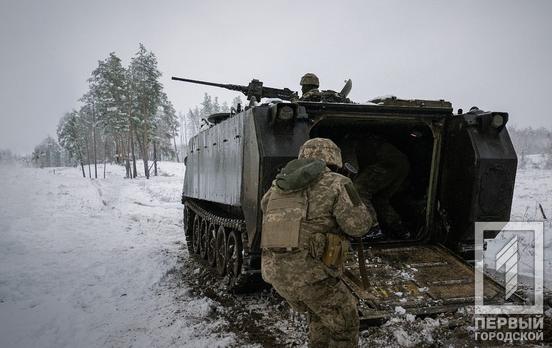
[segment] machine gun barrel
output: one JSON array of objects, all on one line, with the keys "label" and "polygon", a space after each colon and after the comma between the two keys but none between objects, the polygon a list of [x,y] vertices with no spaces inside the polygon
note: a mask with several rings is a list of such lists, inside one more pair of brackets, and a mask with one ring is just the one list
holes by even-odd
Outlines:
[{"label": "machine gun barrel", "polygon": [[212,86],[242,92],[250,101],[254,96],[257,101],[259,101],[263,98],[279,98],[283,100],[290,100],[298,98],[298,93],[287,88],[281,89],[268,87],[264,87],[261,81],[254,79],[246,86],[230,84],[223,84],[177,77],[172,76],[172,80]]},{"label": "machine gun barrel", "polygon": [[239,91],[247,95],[248,86],[243,86],[230,84],[226,84],[216,83],[198,80],[189,79],[177,77],[172,76],[174,77],[170,78],[173,80],[186,82],[205,85],[223,88],[231,90]]}]

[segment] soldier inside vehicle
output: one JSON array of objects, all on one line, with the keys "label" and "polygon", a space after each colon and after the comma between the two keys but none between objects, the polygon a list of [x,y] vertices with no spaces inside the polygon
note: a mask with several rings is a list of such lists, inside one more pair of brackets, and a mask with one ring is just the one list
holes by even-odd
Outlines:
[{"label": "soldier inside vehicle", "polygon": [[422,235],[425,224],[425,217],[433,141],[431,131],[427,126],[407,124],[389,126],[384,123],[370,123],[353,130],[345,124],[326,124],[315,128],[311,133],[311,137],[318,136],[332,138],[341,149],[344,162],[356,168],[356,173],[346,173],[353,181],[366,206],[376,214],[378,222],[364,239],[372,241],[417,239]]}]

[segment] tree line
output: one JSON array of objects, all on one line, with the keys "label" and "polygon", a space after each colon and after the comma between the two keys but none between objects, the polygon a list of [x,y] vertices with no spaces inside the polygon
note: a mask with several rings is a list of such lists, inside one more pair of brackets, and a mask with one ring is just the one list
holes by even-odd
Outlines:
[{"label": "tree line", "polygon": [[71,156],[68,151],[62,148],[55,139],[48,135],[41,143],[36,146],[32,155],[32,161],[34,165],[40,168],[49,167],[57,167],[70,165],[74,163],[74,160]]},{"label": "tree line", "polygon": [[104,178],[106,162],[125,165],[127,178],[135,178],[138,174],[137,160],[142,159],[144,175],[149,179],[151,168],[157,176],[157,159],[180,161],[184,156],[189,139],[203,128],[208,126],[207,117],[213,113],[229,112],[243,102],[239,96],[233,99],[230,106],[226,101],[222,102],[206,93],[200,105],[189,109],[186,114],[180,112],[177,117],[174,107],[167,97],[160,82],[161,73],[158,69],[156,56],[141,44],[138,50],[126,68],[120,59],[113,51],[106,59],[100,60],[88,79],[89,89],[79,100],[81,106],[65,114],[58,123],[57,132],[58,144],[53,138],[48,137],[36,146],[31,157],[34,164],[41,167],[77,165],[81,167],[83,177],[98,177],[98,162],[103,162]]},{"label": "tree line", "polygon": [[528,164],[527,155],[541,154],[545,156],[544,165],[545,168],[552,169],[552,131],[543,127],[537,128],[528,127],[524,128],[519,128],[515,126],[508,125],[508,130],[518,158],[518,163],[520,168],[525,168]]},{"label": "tree line", "polygon": [[[98,126],[98,132],[99,136],[96,142],[96,152],[92,151],[94,135],[94,129],[90,127],[89,114],[85,113],[86,109],[75,110],[64,115],[59,122],[58,131],[59,144],[53,138],[49,136],[36,146],[31,157],[34,165],[41,168],[46,167],[71,166],[80,165],[84,177],[94,177],[91,167],[96,169],[94,157],[105,159],[110,162],[115,162],[126,166],[128,157],[122,158],[117,151],[119,144],[110,136],[105,136],[106,128]],[[206,120],[208,116],[214,113],[225,112],[237,109],[238,105],[243,103],[240,96],[235,97],[230,105],[225,101],[220,103],[218,97],[205,93],[202,102],[198,105],[189,109],[187,113],[179,112],[177,119],[178,124],[175,130],[179,141],[177,147],[174,136],[172,148],[170,142],[160,143],[161,153],[157,153],[160,159],[180,161],[184,158],[188,141],[203,128],[209,126]],[[131,165],[129,169],[127,165],[127,177],[129,173],[133,173],[134,161],[130,159]],[[122,122],[123,135],[129,131]],[[132,156],[132,151],[129,158],[137,158]]]},{"label": "tree line", "polygon": [[[123,66],[121,59],[113,52],[106,58],[100,61],[88,80],[89,89],[79,100],[83,105],[67,113],[60,119],[57,130],[59,144],[72,160],[80,165],[83,176],[86,177],[85,164],[88,165],[88,173],[91,178],[93,165],[93,177],[98,178],[98,161],[103,162],[104,174],[106,161],[124,164],[127,178],[135,178],[138,174],[137,159],[142,158],[144,177],[149,178],[152,165],[157,176],[157,159],[162,158],[178,159],[176,140],[178,134],[179,122],[175,109],[167,97],[160,82],[161,72],[157,69],[157,57],[140,43],[139,48],[127,67]],[[32,158],[39,158],[44,152],[38,145]]]},{"label": "tree line", "polygon": [[203,100],[199,105],[189,109],[186,114],[179,112],[180,129],[181,129],[180,135],[181,153],[186,154],[186,147],[191,137],[199,132],[204,127],[208,127],[207,118],[209,116],[216,113],[229,113],[233,108],[234,112],[243,102],[240,96],[235,97],[230,105],[225,101],[221,103],[219,102],[218,97],[214,97],[205,92]]},{"label": "tree line", "polygon": [[0,149],[0,163],[12,163],[18,161],[24,161],[27,159],[23,156],[21,156],[17,154],[15,154],[9,149]]}]

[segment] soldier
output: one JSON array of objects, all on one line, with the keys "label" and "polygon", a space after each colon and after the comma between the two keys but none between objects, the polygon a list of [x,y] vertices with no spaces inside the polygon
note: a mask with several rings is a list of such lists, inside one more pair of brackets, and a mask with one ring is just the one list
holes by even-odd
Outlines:
[{"label": "soldier", "polygon": [[357,300],[341,279],[343,264],[349,245],[347,236],[360,237],[370,229],[373,220],[350,179],[335,172],[342,166],[341,151],[330,139],[315,138],[308,141],[301,147],[298,158],[288,163],[277,176],[272,185],[262,200],[263,219],[261,245],[263,249],[261,267],[263,279],[272,285],[279,294],[297,311],[308,312],[310,347],[357,347],[358,341],[359,319],[357,309]]},{"label": "soldier", "polygon": [[302,97],[298,100],[311,101],[321,101],[321,93],[318,88],[319,88],[319,79],[315,74],[311,73],[307,73],[301,78],[300,83],[302,90]]},{"label": "soldier", "polygon": [[391,204],[390,200],[400,189],[410,170],[408,158],[397,148],[382,138],[372,134],[364,134],[362,138],[353,140],[354,154],[358,160],[359,172],[354,181],[355,186],[366,205],[370,206],[370,201],[375,210],[379,224],[388,238],[408,239],[410,236],[399,215]]},{"label": "soldier", "polygon": [[297,100],[304,101],[317,102],[340,103],[351,103],[350,99],[333,90],[329,90],[319,91],[319,79],[315,74],[311,73],[306,73],[301,79],[300,84],[302,88],[302,96]]}]

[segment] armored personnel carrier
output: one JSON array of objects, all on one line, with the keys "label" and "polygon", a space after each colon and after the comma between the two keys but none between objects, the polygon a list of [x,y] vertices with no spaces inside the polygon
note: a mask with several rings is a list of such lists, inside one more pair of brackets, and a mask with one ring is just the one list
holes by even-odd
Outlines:
[{"label": "armored personnel carrier", "polygon": [[[313,102],[299,101],[295,92],[288,90],[267,89],[256,79],[249,86],[225,85],[175,78],[181,80],[237,90],[249,96],[250,106],[228,114],[217,114],[209,118],[210,126],[189,140],[186,158],[186,171],[182,195],[184,207],[184,230],[189,251],[227,280],[230,288],[248,287],[247,279],[260,278],[261,199],[280,169],[297,156],[300,146],[312,137],[327,137],[339,144],[366,134],[376,134],[402,151],[408,158],[411,169],[403,189],[392,201],[410,232],[408,239],[363,242],[370,287],[363,287],[358,262],[352,255],[347,265],[344,280],[360,300],[361,317],[365,321],[379,320],[391,314],[397,305],[416,315],[449,311],[474,302],[473,244],[475,221],[509,221],[517,162],[517,158],[507,130],[508,114],[503,112],[485,112],[475,108],[466,113],[454,113],[450,102],[442,100],[402,100],[395,98],[382,98],[365,103]],[[500,302],[504,299],[502,286],[486,278],[485,300]],[[267,96],[280,98],[266,103],[257,103]]]}]

